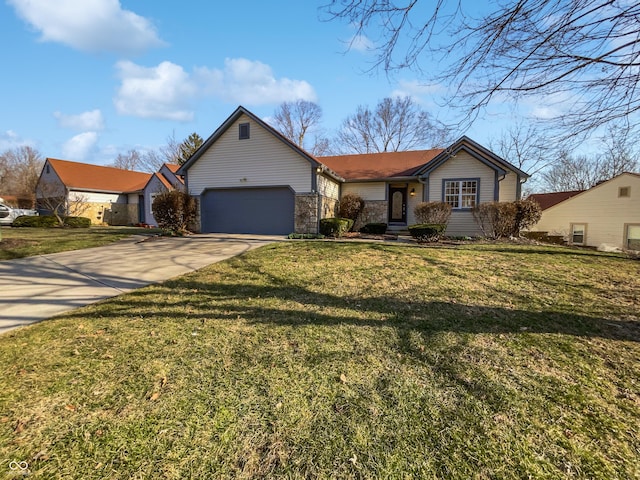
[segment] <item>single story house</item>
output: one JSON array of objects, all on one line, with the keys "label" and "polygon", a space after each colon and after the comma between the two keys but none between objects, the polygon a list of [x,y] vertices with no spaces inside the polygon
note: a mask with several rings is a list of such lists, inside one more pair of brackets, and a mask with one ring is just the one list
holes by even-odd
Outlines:
[{"label": "single story house", "polygon": [[198,229],[203,232],[248,233],[262,234],[317,233],[320,219],[335,216],[336,206],[342,195],[353,193],[360,195],[366,204],[361,223],[378,222],[388,223],[391,229],[403,229],[416,222],[413,211],[416,204],[425,201],[443,201],[452,204],[453,211],[447,231],[448,235],[475,235],[481,233],[470,210],[478,203],[494,201],[514,201],[520,198],[522,183],[528,178],[527,174],[467,137],[463,137],[445,149],[315,157],[300,148],[248,110],[240,105],[176,173],[184,177],[187,191],[199,199]]},{"label": "single story house", "polygon": [[156,225],[151,209],[152,201],[157,194],[183,185],[181,179],[175,175],[178,165],[163,165],[159,172],[153,174],[63,160],[47,158],[36,187],[36,202],[38,210],[42,213],[49,213],[55,208],[64,211],[69,215],[89,217],[93,224],[126,225],[142,223]]},{"label": "single story house", "polygon": [[[606,246],[636,250],[640,250],[640,173],[623,173],[607,181],[602,182],[589,189],[579,192],[562,192],[550,194],[535,194],[530,197],[539,201],[543,210],[540,221],[529,230],[562,236],[570,244],[595,247]],[[548,199],[552,196],[558,197],[565,196],[563,200],[549,204]]]},{"label": "single story house", "polygon": [[184,189],[184,180],[180,177],[176,175],[179,165],[166,163],[161,166],[158,172],[153,173],[143,189],[142,195],[137,202],[141,202],[140,211],[144,212],[143,219],[140,223],[144,223],[148,225],[157,226],[157,222],[154,217],[152,208],[154,199],[162,193],[176,189]]}]

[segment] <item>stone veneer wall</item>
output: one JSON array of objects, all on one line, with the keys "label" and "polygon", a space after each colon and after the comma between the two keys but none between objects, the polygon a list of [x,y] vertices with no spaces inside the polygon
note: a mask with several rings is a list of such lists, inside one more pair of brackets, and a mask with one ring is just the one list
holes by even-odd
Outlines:
[{"label": "stone veneer wall", "polygon": [[138,223],[138,204],[132,204],[110,203],[111,208],[104,211],[104,216],[103,221],[109,225],[120,226],[124,226]]},{"label": "stone veneer wall", "polygon": [[191,232],[197,233],[201,233],[201,206],[200,202],[201,198],[200,196],[194,196],[193,197],[196,203],[196,213],[194,221],[190,223],[188,227]]},{"label": "stone veneer wall", "polygon": [[295,233],[318,233],[318,209],[319,195],[314,193],[315,194],[296,194],[295,198],[294,217],[294,225]]},{"label": "stone veneer wall", "polygon": [[371,200],[365,200],[365,206],[354,226],[354,230],[357,231],[363,226],[368,223],[388,223],[388,201],[384,200],[377,201]]},{"label": "stone veneer wall", "polygon": [[320,197],[320,219],[327,218],[334,218],[337,214],[337,209],[339,201],[338,199],[333,198],[322,195]]}]

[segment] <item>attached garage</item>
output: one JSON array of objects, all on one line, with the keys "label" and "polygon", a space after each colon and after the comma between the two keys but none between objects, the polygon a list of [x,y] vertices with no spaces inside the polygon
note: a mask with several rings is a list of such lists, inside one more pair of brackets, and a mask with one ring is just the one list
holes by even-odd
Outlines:
[{"label": "attached garage", "polygon": [[240,233],[278,235],[285,235],[294,231],[294,220],[295,194],[291,188],[285,187],[227,188],[206,190],[201,197],[201,231],[209,233]]}]

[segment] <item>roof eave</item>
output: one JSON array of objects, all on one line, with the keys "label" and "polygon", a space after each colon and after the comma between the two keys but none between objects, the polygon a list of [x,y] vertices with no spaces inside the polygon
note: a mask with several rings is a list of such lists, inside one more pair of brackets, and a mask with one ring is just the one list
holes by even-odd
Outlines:
[{"label": "roof eave", "polygon": [[392,182],[397,181],[395,182],[406,181],[418,181],[418,176],[414,175],[415,176],[390,176],[370,178],[349,178],[345,179],[345,183],[354,183],[377,182]]}]

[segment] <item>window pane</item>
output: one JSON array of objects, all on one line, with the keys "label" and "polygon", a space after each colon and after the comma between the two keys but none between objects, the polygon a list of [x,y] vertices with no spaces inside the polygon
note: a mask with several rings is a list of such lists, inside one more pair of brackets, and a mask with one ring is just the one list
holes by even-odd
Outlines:
[{"label": "window pane", "polygon": [[640,225],[629,225],[627,228],[627,248],[634,250],[640,250]]},{"label": "window pane", "polygon": [[460,182],[448,181],[445,184],[445,192],[444,201],[450,205],[454,208],[459,208],[459,204]]},{"label": "window pane", "polygon": [[462,208],[473,208],[476,204],[477,182],[475,181],[463,181],[462,184]]},{"label": "window pane", "polygon": [[572,227],[572,243],[579,244],[583,244],[584,242],[585,225],[583,224],[574,224]]}]

